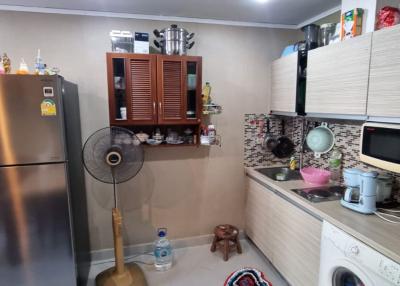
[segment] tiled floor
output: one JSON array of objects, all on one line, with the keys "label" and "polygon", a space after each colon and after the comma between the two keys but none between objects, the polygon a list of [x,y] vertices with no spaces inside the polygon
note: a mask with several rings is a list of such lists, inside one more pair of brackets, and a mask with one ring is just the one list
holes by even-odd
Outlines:
[{"label": "tiled floor", "polygon": [[[157,272],[153,266],[143,265],[143,267],[149,286],[223,286],[225,280],[230,273],[242,267],[253,267],[258,269],[265,273],[274,286],[286,286],[288,285],[259,251],[255,246],[246,240],[242,240],[243,255],[233,254],[228,262],[223,262],[221,252],[211,253],[209,249],[210,245],[204,245],[186,248],[176,249],[174,253],[175,257],[175,263],[171,270],[164,272]],[[109,263],[94,265],[90,271],[90,281],[88,286],[94,286],[94,279],[97,274],[113,265]],[[152,257],[144,256],[139,259],[148,262],[152,261]]]}]

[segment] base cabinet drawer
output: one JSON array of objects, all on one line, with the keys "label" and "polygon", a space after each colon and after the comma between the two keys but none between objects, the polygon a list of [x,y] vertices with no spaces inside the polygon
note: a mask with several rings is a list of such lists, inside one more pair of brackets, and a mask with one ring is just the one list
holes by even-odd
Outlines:
[{"label": "base cabinet drawer", "polygon": [[246,233],[279,271],[291,285],[306,286],[318,285],[318,279],[320,256],[320,239],[322,227],[322,222],[291,203],[284,198],[275,193],[248,177],[247,182],[246,225]]}]

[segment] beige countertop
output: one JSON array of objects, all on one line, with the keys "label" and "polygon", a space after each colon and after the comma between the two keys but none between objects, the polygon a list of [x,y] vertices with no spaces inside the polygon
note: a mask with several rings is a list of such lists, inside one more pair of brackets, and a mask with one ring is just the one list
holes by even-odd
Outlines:
[{"label": "beige countertop", "polygon": [[258,168],[245,168],[248,176],[269,187],[280,193],[294,203],[299,205],[310,213],[334,225],[375,249],[379,252],[400,264],[400,224],[394,224],[384,221],[375,215],[367,215],[361,214],[341,206],[340,201],[333,201],[313,203],[292,192],[291,189],[309,187],[310,185],[301,180],[295,181],[277,182],[269,178],[254,170]]}]

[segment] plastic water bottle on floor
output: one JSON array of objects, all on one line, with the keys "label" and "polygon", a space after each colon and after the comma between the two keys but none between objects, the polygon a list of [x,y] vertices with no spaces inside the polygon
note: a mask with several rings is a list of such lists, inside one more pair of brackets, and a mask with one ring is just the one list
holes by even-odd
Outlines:
[{"label": "plastic water bottle on floor", "polygon": [[154,252],[155,260],[155,266],[156,270],[160,271],[164,271],[168,270],[172,267],[173,257],[172,252],[172,248],[170,243],[166,236],[167,236],[167,229],[165,228],[161,228],[159,229],[158,230],[158,238],[155,242],[155,248]]}]

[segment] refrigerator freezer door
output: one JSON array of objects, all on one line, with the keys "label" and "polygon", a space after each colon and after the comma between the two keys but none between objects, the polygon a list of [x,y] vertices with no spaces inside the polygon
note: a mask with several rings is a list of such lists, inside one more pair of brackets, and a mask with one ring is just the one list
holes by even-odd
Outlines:
[{"label": "refrigerator freezer door", "polygon": [[55,162],[60,162],[65,161],[63,119],[61,100],[61,78],[56,76],[35,76],[27,75],[23,76],[13,75],[2,75],[0,78],[0,166]]},{"label": "refrigerator freezer door", "polygon": [[65,173],[66,164],[61,164],[38,165],[7,167],[0,167],[0,269],[1,285],[24,286],[42,286],[46,285],[69,286],[76,285],[76,274],[71,238],[67,185]]}]

